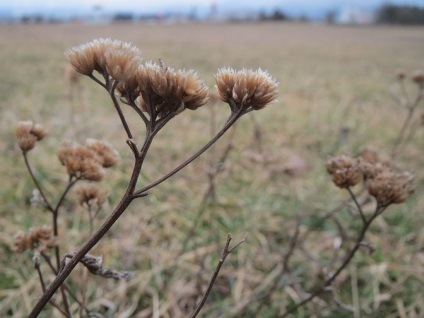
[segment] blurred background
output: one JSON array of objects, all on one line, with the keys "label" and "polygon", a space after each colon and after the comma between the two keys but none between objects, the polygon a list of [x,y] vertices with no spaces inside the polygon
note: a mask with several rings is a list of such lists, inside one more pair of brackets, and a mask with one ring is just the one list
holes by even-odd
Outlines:
[{"label": "blurred background", "polygon": [[380,0],[346,0],[342,1],[332,0],[298,0],[231,1],[221,0],[185,0],[176,2],[171,0],[146,1],[80,0],[69,2],[63,2],[51,0],[25,0],[9,1],[1,0],[0,5],[0,22],[47,23],[76,22],[103,23],[118,21],[165,21],[169,22],[200,21],[252,21],[275,20],[295,20],[315,22],[323,22],[343,24],[372,24],[376,23],[419,24],[424,24],[423,8],[424,0],[394,0],[390,1]]}]

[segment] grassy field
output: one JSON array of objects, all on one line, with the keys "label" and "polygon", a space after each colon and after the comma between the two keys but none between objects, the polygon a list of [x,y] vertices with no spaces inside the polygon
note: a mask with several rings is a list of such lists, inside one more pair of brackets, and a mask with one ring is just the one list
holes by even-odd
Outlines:
[{"label": "grassy field", "polygon": [[[118,282],[91,276],[85,292],[89,309],[109,317],[186,317],[192,310],[207,285],[229,232],[237,243],[247,234],[247,241],[228,257],[201,317],[277,317],[287,306],[301,300],[300,290],[309,291],[331,267],[331,260],[339,234],[336,221],[318,222],[321,217],[339,205],[349,195],[333,185],[325,169],[325,161],[330,156],[345,153],[357,154],[366,147],[372,147],[384,156],[389,156],[407,113],[391,96],[400,90],[394,78],[395,69],[402,68],[408,73],[423,68],[424,28],[368,27],[348,27],[301,24],[161,24],[74,25],[0,25],[0,52],[2,76],[0,80],[0,151],[0,171],[2,178],[0,189],[0,317],[25,317],[41,294],[38,277],[34,270],[30,252],[19,254],[11,251],[15,232],[50,224],[50,215],[29,203],[34,186],[27,173],[13,134],[16,121],[30,119],[49,129],[49,135],[28,156],[48,196],[56,200],[68,177],[56,156],[57,147],[65,140],[82,141],[89,137],[108,141],[120,152],[121,160],[101,185],[110,192],[109,202],[94,223],[98,226],[124,193],[132,164],[132,155],[125,142],[126,136],[107,94],[88,78],[81,78],[77,86],[72,86],[65,75],[66,59],[63,53],[66,49],[99,37],[109,37],[131,42],[142,50],[144,60],[159,60],[175,68],[195,69],[210,88],[214,90],[214,75],[220,67],[266,69],[280,84],[278,102],[242,118],[234,129],[200,159],[132,205],[92,254],[103,255],[105,266],[133,272],[131,279]],[[420,123],[422,104],[413,123],[417,130],[404,146],[396,161],[401,167],[416,172],[417,192],[406,204],[392,206],[373,224],[365,238],[375,252],[361,251],[334,284],[336,297],[322,297],[297,312],[294,317],[424,317],[424,267],[423,132]],[[171,122],[156,138],[139,181],[141,185],[160,177],[204,144],[228,116],[228,108],[216,102],[195,112],[186,111]],[[61,212],[59,227],[63,253],[74,251],[89,237],[88,215],[75,204],[75,193],[71,192]],[[299,231],[310,235],[292,255],[290,276],[278,277],[281,259],[287,251],[296,228],[296,222],[300,222]],[[202,199],[208,187],[208,171],[215,170],[230,142],[233,146],[216,181],[216,196],[207,200],[204,211]],[[347,234],[353,236],[359,226],[345,205],[336,215]],[[68,282],[79,296],[88,273],[77,267]],[[143,131],[130,111],[125,111],[141,142]],[[418,87],[407,78],[406,89],[414,97]],[[41,317],[62,316],[50,307]],[[275,281],[279,281],[272,293],[266,293]],[[77,313],[79,305],[75,303],[70,307]],[[46,269],[47,281],[53,277]]]}]

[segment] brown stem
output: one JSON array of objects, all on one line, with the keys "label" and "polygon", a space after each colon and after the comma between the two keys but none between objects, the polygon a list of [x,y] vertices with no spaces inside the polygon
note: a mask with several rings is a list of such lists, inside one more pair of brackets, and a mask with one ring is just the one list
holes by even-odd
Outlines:
[{"label": "brown stem", "polygon": [[236,121],[238,119],[244,114],[242,111],[236,113],[232,113],[225,126],[219,131],[217,135],[213,138],[205,145],[189,158],[170,172],[165,175],[165,176],[135,192],[134,195],[142,195],[147,191],[163,182],[174,175],[182,169],[192,162],[202,154],[214,144]]},{"label": "brown stem", "polygon": [[414,102],[412,103],[409,102],[408,109],[408,113],[404,121],[401,129],[393,147],[391,155],[394,160],[395,158],[398,153],[398,149],[400,145],[404,140],[404,137],[406,130],[410,123],[413,117],[415,111],[421,100],[424,96],[423,91],[424,93],[424,88],[420,88],[420,89],[416,98]]},{"label": "brown stem", "polygon": [[363,223],[364,225],[366,222],[365,216],[364,214],[361,206],[357,200],[356,197],[352,191],[350,187],[348,187],[347,190],[349,193],[351,198],[354,202],[357,208]]},{"label": "brown stem", "polygon": [[232,239],[231,234],[228,234],[226,244],[223,251],[220,259],[213,276],[204,295],[194,311],[189,317],[189,318],[193,318],[197,316],[201,310],[205,303],[208,297],[217,278],[221,268],[224,263],[227,256],[245,241],[245,238],[230,249],[229,250],[229,245]]},{"label": "brown stem", "polygon": [[382,213],[385,207],[377,207],[373,215],[364,223],[361,231],[356,241],[354,246],[346,256],[343,262],[335,272],[319,287],[314,290],[309,297],[306,298],[302,301],[291,307],[285,312],[279,316],[281,318],[286,317],[290,314],[294,312],[300,307],[311,301],[316,297],[322,293],[328,285],[329,286],[335,280],[342,271],[350,262],[360,247],[362,242],[369,227],[375,218]]},{"label": "brown stem", "polygon": [[23,151],[23,155],[26,167],[35,185],[44,201],[46,208],[51,212],[55,211],[54,210],[50,203],[47,199],[40,185],[33,172],[28,160],[27,153],[26,151]]},{"label": "brown stem", "polygon": [[155,134],[150,132],[146,137],[144,145],[139,155],[135,161],[133,171],[125,194],[115,209],[101,226],[85,244],[80,249],[59,273],[43,295],[29,315],[29,318],[35,318],[41,311],[79,262],[100,240],[108,231],[128,207],[135,197],[134,192],[138,178],[140,174],[145,157]]},{"label": "brown stem", "polygon": [[133,139],[133,137],[130,129],[124,115],[117,99],[114,92],[118,84],[118,82],[116,81],[114,81],[110,90],[109,93],[115,107],[116,111],[117,111],[120,118],[122,124],[126,132],[129,139]]}]

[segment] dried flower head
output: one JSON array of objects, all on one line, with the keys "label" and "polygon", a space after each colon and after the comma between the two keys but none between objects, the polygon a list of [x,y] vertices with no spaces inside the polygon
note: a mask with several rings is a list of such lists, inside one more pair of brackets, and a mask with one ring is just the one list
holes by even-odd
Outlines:
[{"label": "dried flower head", "polygon": [[255,71],[243,69],[242,71],[236,71],[230,68],[224,68],[219,70],[215,77],[216,79],[216,86],[222,100],[227,103],[234,103],[237,109],[244,109],[246,110],[250,108],[257,110],[264,108],[268,104],[272,102],[276,99],[278,93],[277,88],[278,84],[267,72],[260,69]]},{"label": "dried flower head", "polygon": [[101,160],[97,154],[92,150],[86,146],[82,145],[72,145],[68,143],[64,143],[59,149],[57,154],[60,161],[66,168],[68,173],[71,177],[75,177],[80,179],[84,179],[92,181],[99,181],[105,176],[105,171],[101,164]]},{"label": "dried flower head", "polygon": [[99,162],[104,168],[108,168],[113,166],[118,162],[120,158],[119,154],[116,150],[112,148],[112,146],[105,142],[99,140],[93,139],[87,139],[86,144],[87,148],[93,151],[97,154],[97,158]]},{"label": "dried flower head", "polygon": [[40,228],[35,229],[31,229],[28,233],[20,232],[15,236],[15,241],[13,246],[13,250],[17,252],[23,252],[28,249],[35,249],[41,251],[47,248],[53,247],[57,245],[57,240],[52,236],[52,232],[50,228],[45,226]]},{"label": "dried flower head", "polygon": [[106,202],[108,195],[107,191],[99,189],[99,187],[92,183],[85,183],[78,186],[75,190],[77,194],[78,202],[81,206],[87,206],[89,207],[95,205],[98,207],[100,207]]},{"label": "dried flower head", "polygon": [[91,75],[95,70],[102,74],[106,72],[113,78],[119,81],[127,79],[129,74],[135,70],[140,60],[140,52],[137,48],[133,47],[128,43],[116,40],[106,39],[100,38],[73,48],[68,49],[65,53],[69,61],[76,71],[85,75]]},{"label": "dried flower head", "polygon": [[370,195],[374,197],[380,207],[385,207],[391,204],[396,204],[404,202],[409,196],[415,192],[415,179],[413,174],[391,169],[387,167],[384,168],[380,167],[373,176],[366,179],[365,185]]},{"label": "dried flower head", "polygon": [[352,157],[348,155],[339,155],[341,156],[331,158],[327,161],[327,165],[326,165],[328,173],[332,176],[332,179],[335,185],[341,188],[346,188],[354,186],[362,181],[362,172],[360,162],[357,158]]},{"label": "dried flower head", "polygon": [[141,60],[141,53],[139,49],[126,42],[113,41],[110,46],[106,49],[104,54],[106,62],[106,69],[109,75],[113,78],[118,81],[126,81],[135,71],[139,65]]},{"label": "dried flower head", "polygon": [[21,150],[25,152],[31,150],[35,145],[36,141],[39,141],[43,139],[48,132],[39,124],[35,124],[31,121],[20,121],[16,127],[15,134],[18,140],[18,144]]},{"label": "dried flower head", "polygon": [[187,108],[193,110],[207,103],[209,93],[207,88],[203,81],[199,80],[196,73],[192,70],[182,70],[174,71],[174,69],[155,63],[149,62],[144,65],[139,67],[137,71],[137,79],[143,102],[140,104],[150,113],[156,112],[161,118],[169,114],[177,114]]},{"label": "dried flower head", "polygon": [[421,87],[423,87],[424,85],[424,71],[420,70],[415,70],[411,75],[411,79]]}]

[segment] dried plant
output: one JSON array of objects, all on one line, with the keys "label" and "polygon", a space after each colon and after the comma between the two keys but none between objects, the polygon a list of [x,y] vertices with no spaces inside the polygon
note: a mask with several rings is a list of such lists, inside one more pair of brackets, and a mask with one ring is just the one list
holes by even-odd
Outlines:
[{"label": "dried plant", "polygon": [[[18,235],[15,245],[16,250],[22,251],[27,248],[38,248],[52,271],[57,276],[47,288],[40,270],[40,258],[35,261],[44,293],[28,317],[36,317],[49,301],[66,317],[72,316],[68,301],[68,296],[72,297],[80,306],[82,312],[90,314],[85,305],[85,300],[79,300],[63,282],[80,262],[93,274],[117,279],[126,278],[127,274],[103,268],[102,258],[89,255],[88,252],[99,242],[135,199],[147,196],[149,191],[175,174],[188,165],[213,145],[242,116],[254,110],[261,110],[277,98],[277,84],[268,73],[262,70],[254,71],[245,69],[238,71],[227,68],[219,70],[216,75],[217,90],[221,99],[229,105],[230,114],[224,126],[199,150],[172,170],[155,181],[142,187],[138,187],[138,180],[147,154],[157,134],[169,121],[186,110],[196,110],[208,102],[209,90],[194,70],[176,70],[159,62],[142,62],[140,50],[128,43],[109,39],[98,39],[70,49],[65,53],[73,68],[79,73],[89,77],[106,90],[120,119],[127,136],[127,143],[133,155],[134,164],[125,194],[112,212],[84,245],[76,253],[67,253],[62,261],[58,244],[45,235],[39,235],[39,231]],[[70,190],[76,184],[84,180],[91,182],[79,186],[76,190],[79,204],[88,209],[90,216],[90,226],[93,230],[93,220],[106,199],[107,194],[98,189],[94,182],[98,182],[105,177],[106,170],[115,165],[119,158],[118,153],[106,142],[90,139],[83,144],[67,142],[61,145],[57,153],[59,160],[68,173],[68,183],[55,205],[51,203],[33,172],[28,160],[28,153],[45,134],[45,130],[29,121],[19,123],[16,133],[27,167],[37,189],[35,202],[51,212],[53,217],[52,237],[58,237],[58,224],[59,210]],[[136,139],[121,107],[130,107],[144,124],[146,133],[143,142]],[[228,248],[232,237],[228,236],[226,245],[215,273],[203,298],[196,308],[191,317],[197,316],[207,298],[227,255],[244,241],[237,244],[232,248]],[[51,263],[48,255],[43,252],[44,247],[55,247],[56,266]],[[60,287],[63,300],[61,304],[52,301],[52,296]],[[210,185],[214,185],[217,172],[211,178]],[[228,150],[221,161],[226,160]]]},{"label": "dried plant", "polygon": [[407,75],[405,71],[399,68],[396,72],[396,80],[400,87],[400,91],[399,95],[392,95],[400,106],[406,109],[407,113],[392,149],[391,154],[392,158],[396,158],[399,154],[402,146],[409,140],[410,140],[416,131],[422,124],[422,118],[418,118],[416,126],[412,125],[413,118],[421,102],[424,98],[424,71],[420,70],[415,70],[410,76],[410,80],[417,86],[417,93],[413,99],[408,92],[406,83]]}]

